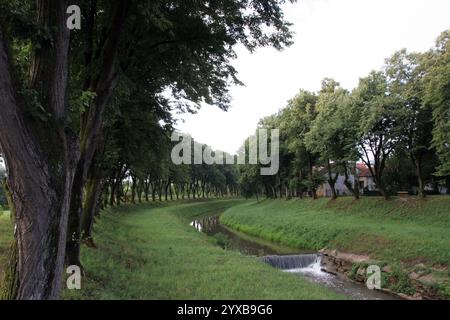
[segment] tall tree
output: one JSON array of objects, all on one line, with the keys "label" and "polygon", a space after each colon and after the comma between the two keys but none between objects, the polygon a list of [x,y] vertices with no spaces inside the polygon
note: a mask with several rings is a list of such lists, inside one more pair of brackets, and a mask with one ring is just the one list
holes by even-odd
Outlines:
[{"label": "tall tree", "polygon": [[[10,1],[0,0],[0,144],[8,164],[8,182],[15,214],[17,249],[17,256],[13,260],[7,296],[12,298],[45,299],[58,297],[65,254],[69,264],[79,264],[83,191],[95,155],[102,140],[103,117],[122,75],[148,87],[153,94],[170,89],[177,100],[185,99],[198,103],[205,101],[226,109],[229,103],[227,87],[231,83],[239,83],[229,60],[235,57],[233,46],[242,42],[250,51],[259,46],[273,46],[280,49],[292,42],[288,24],[284,19],[280,0],[237,1],[233,0],[192,2],[182,1],[109,1],[79,0],[86,25],[70,39],[66,23],[68,2],[64,0]],[[85,100],[80,104],[68,104],[70,94],[70,101]],[[69,232],[66,226],[70,207]],[[67,239],[67,250],[63,247]]]},{"label": "tall tree", "polygon": [[428,68],[426,78],[425,101],[432,106],[433,118],[434,123],[433,130],[433,145],[436,150],[440,160],[440,165],[436,173],[441,176],[450,176],[450,89],[450,29],[440,35],[436,42],[436,46],[427,55],[429,59],[427,63]]},{"label": "tall tree", "polygon": [[308,187],[311,196],[315,199],[317,198],[316,189],[321,183],[322,179],[319,179],[314,168],[319,157],[317,153],[308,150],[305,143],[305,137],[310,130],[311,125],[317,115],[316,105],[317,101],[317,94],[308,91],[302,90],[291,100],[290,100],[287,107],[282,114],[283,119],[281,129],[286,130],[288,138],[287,143],[290,151],[294,152],[299,162],[297,163],[300,167],[299,173],[300,177]]},{"label": "tall tree", "polygon": [[[280,49],[291,43],[291,35],[288,24],[285,20],[280,5],[284,1],[276,0],[240,1],[232,0],[192,2],[180,1],[157,1],[145,2],[121,0],[113,4],[96,1],[85,1],[88,25],[83,34],[84,40],[77,43],[83,55],[78,57],[77,65],[81,65],[80,71],[85,77],[81,80],[83,91],[93,93],[94,97],[86,109],[82,111],[80,122],[81,155],[73,185],[67,247],[67,263],[81,265],[80,254],[83,191],[93,158],[100,141],[103,114],[114,92],[121,75],[125,75],[132,81],[149,87],[151,93],[157,94],[169,89],[174,97],[180,100],[191,101],[197,108],[201,101],[216,105],[225,110],[229,107],[228,85],[232,83],[241,84],[236,77],[236,71],[230,64],[230,60],[235,57],[234,44],[241,43],[251,51],[260,46],[273,46]],[[186,104],[179,108],[183,111],[190,111],[192,104]]]},{"label": "tall tree", "polygon": [[389,196],[387,187],[383,181],[383,172],[385,168],[386,161],[393,151],[398,141],[397,125],[394,113],[396,101],[389,94],[386,76],[381,72],[372,71],[368,77],[361,79],[359,85],[353,93],[356,106],[355,111],[359,113],[360,120],[359,141],[360,156],[362,161],[367,165],[377,187],[385,198]]},{"label": "tall tree", "polygon": [[332,79],[324,79],[322,83],[322,88],[319,94],[317,104],[317,116],[312,123],[310,131],[305,135],[305,142],[309,151],[320,155],[322,162],[326,169],[328,178],[326,178],[332,192],[332,199],[337,199],[337,194],[335,185],[340,173],[344,171],[346,179],[346,184],[357,199],[359,196],[351,182],[348,179],[350,164],[355,162],[356,156],[356,140],[357,136],[354,124],[355,120],[352,117],[350,97],[348,91],[340,87],[338,82]]},{"label": "tall tree", "polygon": [[[10,12],[9,16],[11,20],[0,23],[0,125],[0,144],[8,164],[8,186],[13,204],[16,246],[11,264],[8,285],[4,293],[5,298],[32,299],[50,299],[58,297],[62,280],[68,212],[78,146],[76,137],[68,125],[68,97],[67,93],[69,73],[69,31],[66,27],[66,11],[69,3],[64,0],[37,0],[35,11],[37,18],[34,28],[41,31],[33,44],[27,39],[13,43],[11,38],[24,39],[23,35],[17,34],[15,13]],[[20,45],[30,48],[32,60],[28,69],[29,79],[14,62]],[[24,8],[32,8],[28,3],[23,3]],[[25,12],[27,18],[32,18]]]},{"label": "tall tree", "polygon": [[421,61],[426,58],[420,54],[408,53],[405,49],[396,53],[388,60],[385,68],[389,84],[389,93],[395,97],[398,106],[396,111],[399,139],[401,145],[397,145],[397,149],[403,148],[410,158],[415,168],[418,184],[418,195],[425,198],[424,161],[427,156],[434,152],[430,148],[432,141],[432,132],[433,128],[432,115],[432,111],[429,105],[424,103],[423,94],[424,96],[423,79],[425,72],[425,67]]}]

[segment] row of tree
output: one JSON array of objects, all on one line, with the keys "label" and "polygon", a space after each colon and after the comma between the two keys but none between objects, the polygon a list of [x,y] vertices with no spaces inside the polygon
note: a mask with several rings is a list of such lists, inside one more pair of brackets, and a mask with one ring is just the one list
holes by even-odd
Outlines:
[{"label": "row of tree", "polygon": [[359,85],[351,92],[343,88],[334,79],[325,79],[319,92],[300,91],[285,108],[274,115],[261,120],[259,128],[280,128],[280,172],[274,177],[260,177],[258,170],[250,166],[243,166],[240,170],[239,180],[245,195],[250,196],[263,192],[269,197],[286,196],[302,196],[306,191],[315,198],[317,187],[326,181],[330,187],[333,199],[337,197],[335,186],[339,174],[344,177],[346,187],[358,199],[359,193],[357,179],[350,179],[356,174],[355,163],[361,161],[367,166],[379,192],[386,197],[399,190],[407,190],[414,186],[421,197],[425,197],[425,185],[429,183],[436,185],[440,179],[450,189],[450,31],[445,31],[439,37],[434,48],[424,53],[412,53],[402,50],[391,56],[380,71],[374,71],[359,81]]},{"label": "row of tree", "polygon": [[[159,0],[73,0],[70,5],[79,5],[82,14],[81,30],[69,30],[67,26],[69,0],[0,0],[0,146],[8,167],[7,188],[10,192],[10,204],[15,230],[15,239],[11,261],[2,291],[3,298],[22,299],[50,299],[59,297],[64,265],[80,265],[80,247],[83,225],[91,225],[98,196],[106,184],[114,202],[120,201],[122,192],[118,183],[126,172],[135,182],[134,191],[158,180],[167,185],[169,169],[158,157],[151,158],[165,146],[162,132],[172,125],[171,111],[192,112],[203,102],[213,104],[225,110],[229,107],[228,86],[240,83],[230,62],[235,56],[234,45],[241,44],[251,51],[261,46],[270,46],[280,49],[290,44],[292,36],[281,8],[282,0],[213,0],[209,1]],[[144,155],[155,162],[153,166],[142,165],[138,160]],[[193,188],[204,185],[205,193],[209,190],[204,180],[197,179]]]}]

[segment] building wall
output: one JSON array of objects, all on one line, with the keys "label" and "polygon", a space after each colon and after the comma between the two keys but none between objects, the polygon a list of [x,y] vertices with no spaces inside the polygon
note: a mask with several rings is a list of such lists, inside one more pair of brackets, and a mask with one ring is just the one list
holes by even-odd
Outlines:
[{"label": "building wall", "polygon": [[361,191],[361,194],[366,187],[369,191],[373,191],[376,190],[374,181],[373,177],[359,177],[358,179],[360,183],[360,193]]},{"label": "building wall", "polygon": [[[344,184],[345,178],[343,175],[339,175],[335,185],[335,188],[338,195],[351,195],[351,193]],[[317,190],[317,195],[320,197],[330,197],[332,196],[332,192],[330,186],[328,182],[324,182]],[[349,182],[350,180],[353,184],[354,182],[354,177],[353,175],[349,175]]]}]

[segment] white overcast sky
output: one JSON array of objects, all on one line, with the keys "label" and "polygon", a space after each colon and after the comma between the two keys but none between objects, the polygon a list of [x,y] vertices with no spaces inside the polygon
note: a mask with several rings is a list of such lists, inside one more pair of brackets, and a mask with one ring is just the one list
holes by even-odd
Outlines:
[{"label": "white overcast sky", "polygon": [[346,89],[352,89],[357,85],[359,78],[367,75],[371,70],[381,68],[385,59],[398,50],[405,48],[411,51],[425,51],[432,47],[437,36],[443,31],[450,28],[450,0],[300,0],[295,4],[284,5],[286,18],[294,24],[294,45],[281,52],[271,48],[258,49],[253,55],[241,48],[237,48],[238,58],[232,63],[239,72],[238,78],[245,83],[245,87],[232,87],[230,92],[233,99],[231,108],[227,113],[214,106],[204,105],[200,111],[193,115],[183,115],[184,123],[179,122],[177,129],[190,134],[199,142],[208,144],[214,149],[235,153],[246,137],[253,133],[259,120],[263,117],[275,113],[287,103],[301,88],[314,91],[320,88],[321,80],[326,77],[332,77],[341,83]]}]

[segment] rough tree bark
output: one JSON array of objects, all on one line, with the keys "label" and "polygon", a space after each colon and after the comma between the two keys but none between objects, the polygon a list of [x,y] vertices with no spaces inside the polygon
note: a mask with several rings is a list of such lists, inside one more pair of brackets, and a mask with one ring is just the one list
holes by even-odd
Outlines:
[{"label": "rough tree bark", "polygon": [[355,200],[359,200],[360,197],[359,192],[359,182],[357,179],[357,172],[355,167],[354,178],[354,182],[352,186],[352,182],[349,179],[348,167],[346,162],[344,161],[342,164],[342,166],[344,174],[344,184],[349,191],[353,194]]},{"label": "rough tree bark", "polygon": [[3,30],[0,26],[0,143],[8,165],[8,181],[14,213],[15,233],[15,253],[10,264],[15,265],[14,274],[10,275],[10,285],[4,297],[15,299],[55,299],[59,297],[62,282],[69,203],[75,164],[78,156],[76,137],[66,125],[68,73],[69,31],[66,27],[66,12],[68,4],[65,0],[37,0],[38,24],[50,30],[52,38],[51,43],[42,42],[39,50],[35,52],[34,62],[31,67],[31,84],[39,94],[39,98],[50,118],[45,122],[31,119],[29,111],[31,107],[16,94],[20,88],[14,79],[14,73]]},{"label": "rough tree bark", "polygon": [[151,185],[150,181],[150,177],[149,175],[145,178],[144,183],[144,187],[145,201],[148,202],[150,201],[149,196],[150,189]]},{"label": "rough tree bark", "polygon": [[[309,152],[308,154],[308,173],[311,185],[312,183],[313,185],[313,161],[312,156]],[[316,189],[315,187],[311,187],[310,190],[312,198],[316,200],[317,198],[318,200]]]},{"label": "rough tree bark", "polygon": [[102,149],[95,154],[93,164],[90,169],[88,174],[85,191],[85,199],[83,208],[82,229],[82,241],[88,245],[88,246],[95,247],[95,243],[93,237],[93,227],[95,219],[99,212],[101,204],[102,186],[102,180],[103,174],[102,169],[98,162],[98,161],[103,155],[104,148],[100,148]]},{"label": "rough tree bark", "polygon": [[425,190],[424,180],[423,178],[422,161],[423,155],[420,151],[416,154],[415,155],[412,151],[411,154],[411,158],[414,165],[418,181],[418,196],[424,198],[426,197]]},{"label": "rough tree bark", "polygon": [[330,187],[332,194],[332,200],[338,199],[337,198],[337,193],[335,187],[335,186],[338,176],[337,172],[333,178],[333,176],[331,164],[329,159],[327,159],[327,165],[328,179],[328,183]]},{"label": "rough tree bark", "polygon": [[392,151],[392,148],[385,148],[384,143],[384,139],[383,135],[380,135],[376,143],[374,142],[375,145],[370,144],[369,146],[374,160],[372,165],[371,158],[364,144],[360,144],[361,149],[364,151],[364,155],[361,156],[361,160],[365,163],[369,170],[374,180],[376,186],[382,195],[386,200],[390,197],[383,183],[382,179],[386,161],[387,158]]},{"label": "rough tree bark", "polygon": [[[80,135],[80,158],[78,162],[73,184],[72,189],[72,197],[70,203],[69,225],[66,251],[66,263],[70,265],[77,265],[82,267],[80,259],[80,246],[81,240],[83,192],[89,170],[95,153],[100,142],[103,112],[114,91],[117,84],[118,77],[115,66],[120,38],[127,16],[129,5],[128,1],[120,0],[117,3],[113,20],[106,40],[102,49],[102,58],[99,75],[95,79],[90,77],[86,84],[86,88],[90,91],[96,93],[94,101],[82,116]],[[120,199],[116,200],[120,203]]]}]

